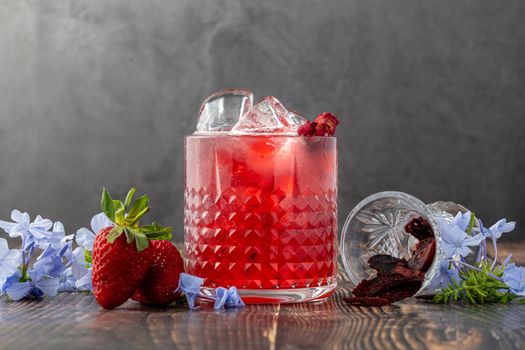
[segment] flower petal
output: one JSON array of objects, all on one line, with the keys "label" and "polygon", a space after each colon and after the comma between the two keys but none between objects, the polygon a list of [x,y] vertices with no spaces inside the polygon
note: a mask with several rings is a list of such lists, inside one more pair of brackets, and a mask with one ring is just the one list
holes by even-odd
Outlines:
[{"label": "flower petal", "polygon": [[92,289],[92,270],[88,269],[86,274],[82,277],[76,281],[75,286],[78,290],[83,291],[91,291]]},{"label": "flower petal", "polygon": [[181,291],[185,293],[190,293],[197,294],[200,292],[200,288],[204,281],[204,279],[202,278],[185,273],[181,273],[180,276],[179,281],[179,285],[176,291]]},{"label": "flower petal", "polygon": [[58,277],[53,277],[51,278],[47,277],[43,277],[35,282],[35,286],[43,292],[46,296],[53,297],[57,295],[60,281]]},{"label": "flower petal", "polygon": [[11,232],[14,231],[15,227],[20,224],[16,223],[13,223],[0,220],[0,228],[1,228],[7,233],[11,236]]},{"label": "flower petal", "polygon": [[198,296],[200,291],[200,287],[203,283],[204,279],[185,273],[180,273],[179,284],[176,290],[185,294],[190,310],[195,308],[195,301]]},{"label": "flower petal", "polygon": [[223,309],[229,297],[227,288],[222,287],[218,287],[216,290],[216,298],[214,306],[214,309],[217,310]]},{"label": "flower petal", "polygon": [[10,285],[10,286],[6,288],[6,292],[11,299],[14,300],[20,300],[29,295],[30,292],[32,288],[32,286],[31,282],[15,282]]},{"label": "flower petal", "polygon": [[92,251],[95,238],[95,234],[86,228],[82,228],[76,231],[76,241],[78,245],[89,251]]},{"label": "flower petal", "polygon": [[114,223],[107,217],[105,213],[101,212],[93,217],[91,221],[91,227],[94,234],[94,235],[98,234],[99,231],[105,228],[110,226],[114,226]]},{"label": "flower petal", "polygon": [[11,219],[15,222],[19,223],[26,227],[29,227],[30,222],[30,218],[28,213],[26,212],[23,213],[16,209],[14,209],[11,214]]}]

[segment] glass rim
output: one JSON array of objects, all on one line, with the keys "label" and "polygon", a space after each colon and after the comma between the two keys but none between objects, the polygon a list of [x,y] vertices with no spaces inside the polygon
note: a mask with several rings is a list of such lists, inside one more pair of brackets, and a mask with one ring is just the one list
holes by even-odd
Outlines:
[{"label": "glass rim", "polygon": [[300,138],[316,140],[327,139],[334,140],[338,138],[335,136],[306,136],[294,134],[278,133],[255,133],[251,134],[247,133],[240,133],[220,132],[215,133],[200,133],[183,136],[186,138],[194,137],[197,138],[204,138],[227,137],[232,137],[236,138],[241,137],[266,137],[289,138]]}]

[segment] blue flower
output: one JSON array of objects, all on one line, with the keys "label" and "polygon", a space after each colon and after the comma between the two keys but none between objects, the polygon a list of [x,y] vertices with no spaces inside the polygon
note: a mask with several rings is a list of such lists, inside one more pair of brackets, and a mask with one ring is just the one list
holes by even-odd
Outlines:
[{"label": "blue flower", "polygon": [[503,281],[509,288],[511,292],[520,296],[525,296],[525,268],[517,266],[513,263],[506,265],[503,275]]},{"label": "blue flower", "polygon": [[216,300],[214,305],[214,309],[219,310],[223,308],[234,307],[244,307],[245,305],[240,296],[236,288],[232,286],[228,289],[224,288],[225,287],[220,287],[216,289]]},{"label": "blue flower", "polygon": [[81,291],[92,290],[91,273],[91,269],[89,265],[85,261],[85,252],[84,248],[78,247],[73,251],[71,265],[72,274],[76,280],[75,285],[76,288]]},{"label": "blue flower", "polygon": [[59,255],[49,256],[38,260],[32,265],[34,273],[42,276],[53,277],[60,277],[66,268],[63,261],[62,256]]},{"label": "blue flower", "polygon": [[19,271],[18,271],[7,279],[2,290],[2,292],[7,294],[12,300],[19,300],[28,297],[42,298],[44,295],[54,297],[58,292],[59,282],[59,278],[48,277],[38,274],[33,269],[28,272],[30,280],[20,281],[22,277]]},{"label": "blue flower", "polygon": [[80,291],[92,291],[92,270],[90,269],[86,269],[86,273],[82,275],[82,277],[76,280],[75,284],[75,288]]},{"label": "blue flower", "polygon": [[12,237],[21,237],[23,241],[23,249],[26,251],[30,250],[32,247],[37,246],[42,249],[46,249],[49,245],[56,246],[64,236],[64,232],[56,231],[58,232],[49,231],[53,225],[51,220],[45,219],[38,215],[32,223],[28,213],[23,213],[16,209],[12,211],[11,218],[13,222],[0,221],[0,227]]},{"label": "blue flower", "polygon": [[185,295],[190,309],[195,309],[195,301],[199,294],[200,288],[204,281],[204,279],[184,273],[180,274],[178,289],[177,287],[176,292],[183,292]]},{"label": "blue flower", "polygon": [[61,275],[59,279],[59,284],[58,291],[61,292],[70,292],[75,291],[75,287],[76,281],[75,277],[73,276],[72,269],[71,267],[68,267]]},{"label": "blue flower", "polygon": [[506,219],[501,219],[489,228],[482,228],[481,233],[486,237],[491,237],[489,238],[499,239],[502,235],[503,233],[507,233],[512,231],[515,227],[515,222],[511,221],[512,222],[507,222]]},{"label": "blue flower", "polygon": [[459,271],[452,266],[449,270],[449,259],[444,259],[446,260],[441,261],[439,269],[434,277],[431,282],[429,289],[434,290],[444,288],[451,284],[455,280],[456,282],[460,282]]},{"label": "blue flower", "polygon": [[9,249],[7,240],[3,238],[0,238],[0,281],[4,280],[8,277],[14,274],[18,269],[21,263],[21,251],[14,249]]},{"label": "blue flower", "polygon": [[61,232],[65,234],[60,241],[53,244],[48,245],[37,259],[38,260],[47,257],[54,256],[58,255],[65,258],[69,262],[72,258],[72,244],[73,244],[72,240],[74,235],[67,235],[66,237],[65,232],[63,224],[60,222],[55,222],[53,226],[53,232]]},{"label": "blue flower", "polygon": [[99,213],[92,218],[91,223],[91,230],[84,228],[77,230],[76,237],[76,241],[79,246],[89,251],[92,251],[95,238],[96,234],[102,229],[114,225],[107,217],[104,213]]},{"label": "blue flower", "polygon": [[466,231],[469,226],[471,218],[472,215],[470,211],[463,213],[459,211],[454,218],[450,225],[454,225],[458,227],[460,230],[466,232]]},{"label": "blue flower", "polygon": [[442,246],[446,257],[451,258],[455,256],[465,257],[473,251],[468,247],[478,246],[486,238],[481,233],[474,236],[468,235],[462,228],[464,223],[462,221],[458,224],[447,224],[441,221],[440,226],[440,230],[442,241]]}]

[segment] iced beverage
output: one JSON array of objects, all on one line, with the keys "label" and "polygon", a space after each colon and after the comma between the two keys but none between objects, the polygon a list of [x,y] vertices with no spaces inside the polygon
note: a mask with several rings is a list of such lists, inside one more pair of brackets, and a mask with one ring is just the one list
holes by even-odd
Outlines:
[{"label": "iced beverage", "polygon": [[335,137],[305,137],[283,134],[237,134],[229,133],[199,134],[185,137],[185,260],[188,273],[205,278],[204,286],[212,292],[213,288],[237,286],[245,302],[293,302],[313,300],[325,297],[332,293],[336,284],[337,196],[337,157]]}]

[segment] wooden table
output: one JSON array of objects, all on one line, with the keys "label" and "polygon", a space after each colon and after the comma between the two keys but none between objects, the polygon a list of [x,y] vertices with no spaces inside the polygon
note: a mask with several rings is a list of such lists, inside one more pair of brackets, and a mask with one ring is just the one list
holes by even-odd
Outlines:
[{"label": "wooden table", "polygon": [[349,294],[349,284],[343,276],[336,294],[324,302],[309,304],[283,305],[253,305],[240,310],[216,312],[209,306],[197,311],[189,311],[186,306],[180,305],[165,309],[150,309],[131,301],[112,311],[105,311],[98,306],[91,295],[79,293],[61,293],[57,297],[38,301],[11,302],[2,297],[0,301],[0,349],[202,349],[357,349],[512,349],[525,348],[525,305],[503,305],[463,306],[437,305],[412,299],[381,308],[348,307],[341,298]]}]

